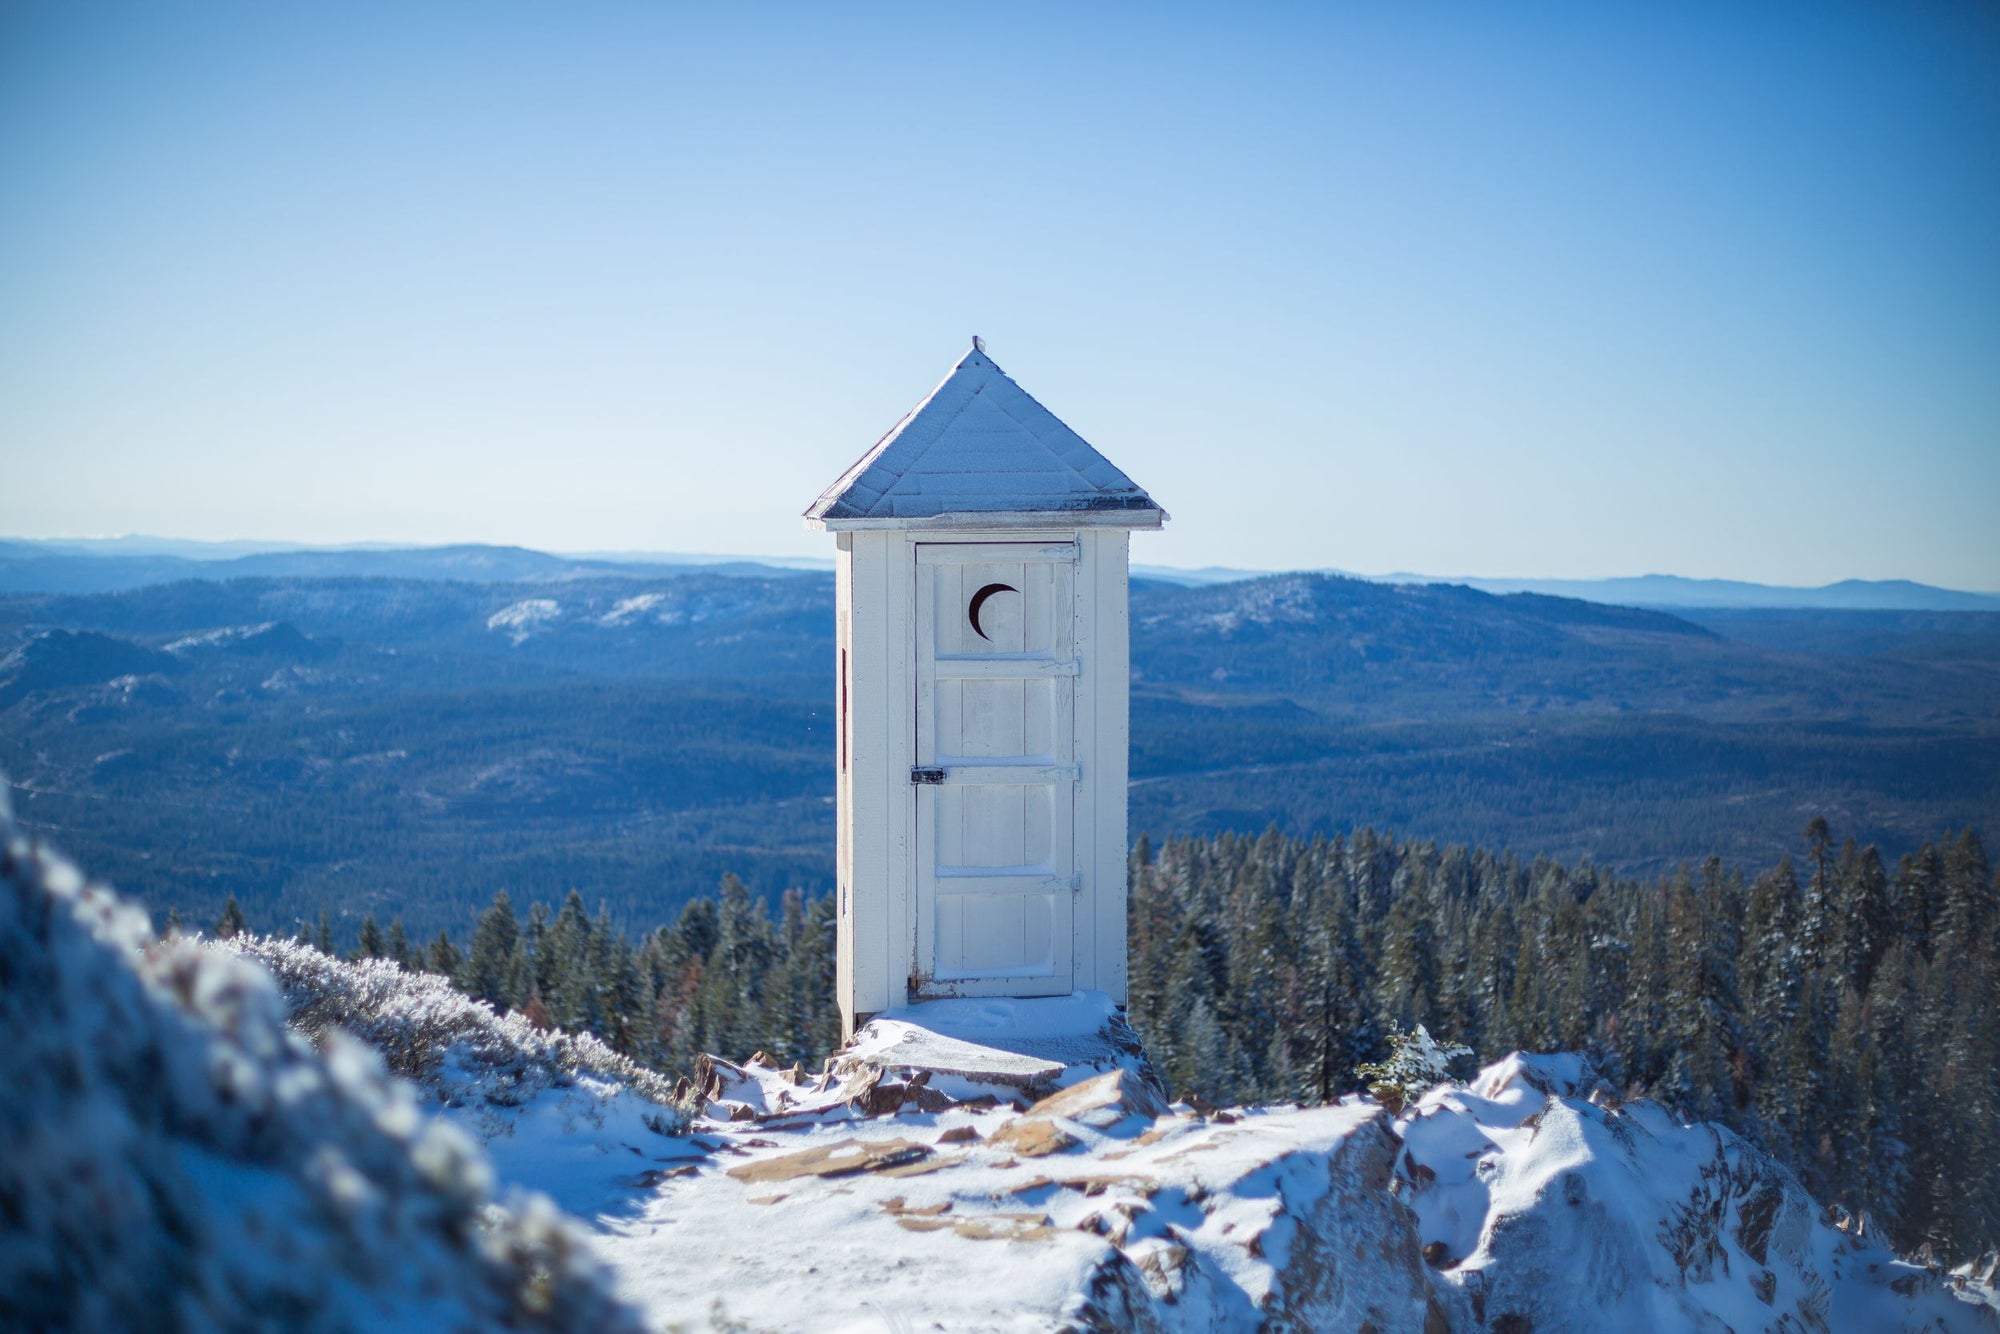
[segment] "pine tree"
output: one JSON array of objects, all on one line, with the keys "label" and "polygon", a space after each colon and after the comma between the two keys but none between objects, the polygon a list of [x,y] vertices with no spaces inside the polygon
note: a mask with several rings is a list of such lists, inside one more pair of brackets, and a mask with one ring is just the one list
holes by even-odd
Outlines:
[{"label": "pine tree", "polygon": [[441,931],[428,947],[423,964],[424,971],[451,979],[458,979],[464,966],[464,959],[447,932]]},{"label": "pine tree", "polygon": [[596,1000],[597,982],[593,930],[579,894],[572,889],[539,941],[536,972],[539,989],[556,1026],[570,1030],[591,1030],[600,1016]]},{"label": "pine tree", "polygon": [[1825,818],[1814,815],[1804,831],[1812,873],[1808,882],[1801,914],[1801,945],[1806,968],[1816,969],[1821,965],[1834,924],[1833,888],[1830,857],[1831,833]]},{"label": "pine tree", "polygon": [[234,893],[228,896],[221,914],[215,924],[212,934],[219,939],[228,939],[248,930],[246,922]]},{"label": "pine tree", "polygon": [[485,1000],[503,1012],[525,998],[512,991],[510,975],[515,949],[519,941],[519,929],[508,893],[503,889],[496,893],[489,908],[478,919],[460,978],[460,985],[470,995]]},{"label": "pine tree", "polygon": [[377,959],[385,957],[387,949],[387,940],[371,912],[365,916],[359,932],[357,958],[364,959]]},{"label": "pine tree", "polygon": [[1887,877],[1875,847],[1858,848],[1851,838],[1845,845],[1836,874],[1834,966],[1859,994],[1866,995],[1881,956],[1895,937],[1894,914]]},{"label": "pine tree", "polygon": [[385,957],[390,958],[406,969],[415,969],[419,960],[412,947],[400,916],[392,919],[385,948]]},{"label": "pine tree", "polygon": [[720,887],[716,938],[696,998],[699,1026],[711,1050],[730,1059],[745,1059],[757,1049],[760,1040],[761,994],[772,952],[769,922],[760,905],[736,876],[725,873]]},{"label": "pine tree", "polygon": [[1697,887],[1684,868],[1667,889],[1665,925],[1667,961],[1665,1020],[1672,1048],[1661,1092],[1695,1119],[1723,1120],[1737,1100],[1732,1062],[1740,1041],[1735,974],[1736,938],[1731,926],[1733,894],[1717,860],[1704,864],[1702,884]]}]

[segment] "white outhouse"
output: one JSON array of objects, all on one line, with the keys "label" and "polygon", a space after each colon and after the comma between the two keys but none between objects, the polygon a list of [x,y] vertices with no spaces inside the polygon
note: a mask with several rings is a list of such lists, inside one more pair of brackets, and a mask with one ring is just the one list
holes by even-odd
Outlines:
[{"label": "white outhouse", "polygon": [[1148,494],[1005,375],[975,344],[944,381],[824,492],[805,514],[808,527],[837,534],[838,741],[838,992],[847,1032],[873,1014],[916,1001],[955,996],[1051,996],[1092,989],[1126,1001],[1127,795],[1129,710],[1128,541],[1131,529],[1158,529],[1167,516]]}]

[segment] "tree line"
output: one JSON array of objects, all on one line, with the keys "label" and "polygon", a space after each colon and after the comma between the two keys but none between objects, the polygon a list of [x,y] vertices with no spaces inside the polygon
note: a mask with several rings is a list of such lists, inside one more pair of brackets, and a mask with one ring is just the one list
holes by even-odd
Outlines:
[{"label": "tree line", "polygon": [[[1970,832],[1918,849],[1889,871],[1872,847],[1835,846],[1824,821],[1812,821],[1800,854],[1750,879],[1715,858],[1650,883],[1577,866],[1361,832],[1301,841],[1276,832],[1138,842],[1130,870],[1130,1017],[1173,1092],[1216,1104],[1327,1101],[1361,1089],[1360,1067],[1389,1057],[1391,1035],[1420,1025],[1490,1061],[1515,1050],[1583,1052],[1622,1096],[1656,1098],[1688,1117],[1725,1123],[1788,1164],[1817,1198],[1860,1211],[1899,1249],[1965,1257],[2000,1242],[2000,978],[1999,887],[1981,841]],[[522,916],[502,891],[460,940],[443,931],[425,947],[366,918],[358,953],[449,976],[466,992],[546,1026],[590,1030],[618,1050],[669,1074],[688,1073],[701,1052],[815,1066],[838,1045],[833,898],[789,891],[772,910],[732,875],[635,941],[572,891],[554,912],[537,902]],[[246,926],[233,900],[215,930],[225,935]],[[333,952],[325,917],[307,938]]]}]

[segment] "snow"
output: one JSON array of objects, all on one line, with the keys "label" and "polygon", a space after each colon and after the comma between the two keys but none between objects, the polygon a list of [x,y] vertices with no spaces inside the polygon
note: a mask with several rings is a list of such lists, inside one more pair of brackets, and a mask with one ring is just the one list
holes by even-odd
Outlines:
[{"label": "snow", "polygon": [[963,357],[935,390],[824,492],[806,513],[807,520],[833,530],[856,525],[857,521],[934,519],[954,515],[1061,513],[1069,524],[1084,522],[1129,527],[1158,527],[1165,514],[1141,488],[1009,378],[977,348]]},{"label": "snow", "polygon": [[556,600],[547,598],[532,598],[519,601],[492,614],[486,622],[488,629],[508,632],[513,643],[519,646],[537,631],[560,617],[560,606]]}]

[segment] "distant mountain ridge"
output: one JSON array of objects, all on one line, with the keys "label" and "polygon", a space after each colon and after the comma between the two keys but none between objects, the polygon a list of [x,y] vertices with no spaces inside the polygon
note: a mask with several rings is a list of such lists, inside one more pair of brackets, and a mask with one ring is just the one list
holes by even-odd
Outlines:
[{"label": "distant mountain ridge", "polygon": [[[620,575],[657,576],[672,569],[750,575],[830,569],[831,561],[813,558],[653,552],[552,553],[521,547],[470,543],[420,547],[367,542],[322,548],[293,543],[244,541],[208,542],[131,536],[99,539],[0,539],[0,594],[114,592],[184,579],[331,577],[430,579],[480,583],[550,581]],[[1532,593],[1602,604],[1638,607],[1777,610],[2000,611],[2000,594],[1942,588],[1908,580],[1844,580],[1814,588],[1659,574],[1599,579],[1549,579],[1430,575],[1410,572],[1370,575],[1335,569],[1280,572],[1217,566],[1186,568],[1141,563],[1131,566],[1134,578],[1190,588],[1249,581],[1281,573],[1322,574],[1392,585],[1458,584],[1492,594]]]},{"label": "distant mountain ridge", "polygon": [[1737,580],[1697,579],[1661,574],[1595,580],[1474,578],[1446,580],[1399,574],[1382,577],[1386,582],[1458,582],[1492,593],[1532,593],[1637,607],[1954,611],[2000,611],[2000,595],[1947,589],[1907,580],[1844,580],[1817,587],[1776,586]]},{"label": "distant mountain ridge", "polygon": [[766,576],[777,570],[796,570],[796,563],[703,556],[637,555],[627,559],[559,555],[519,547],[470,544],[424,547],[280,548],[244,551],[239,543],[219,544],[209,553],[199,544],[117,539],[43,542],[0,538],[0,593],[111,593],[192,579],[231,580],[250,578],[370,578],[481,583],[547,582],[620,576],[656,577],[678,571]]},{"label": "distant mountain ridge", "polygon": [[[1393,585],[1460,585],[1493,594],[1531,593],[1611,605],[1681,609],[1951,611],[2000,611],[2000,594],[1948,589],[1903,579],[1877,580],[1848,579],[1816,587],[1772,585],[1740,580],[1690,578],[1665,574],[1589,579],[1440,576],[1409,572],[1370,575],[1329,568],[1298,573],[1318,573]],[[1201,587],[1267,578],[1274,572],[1214,566],[1190,569],[1134,563],[1134,577],[1186,587]]]}]

